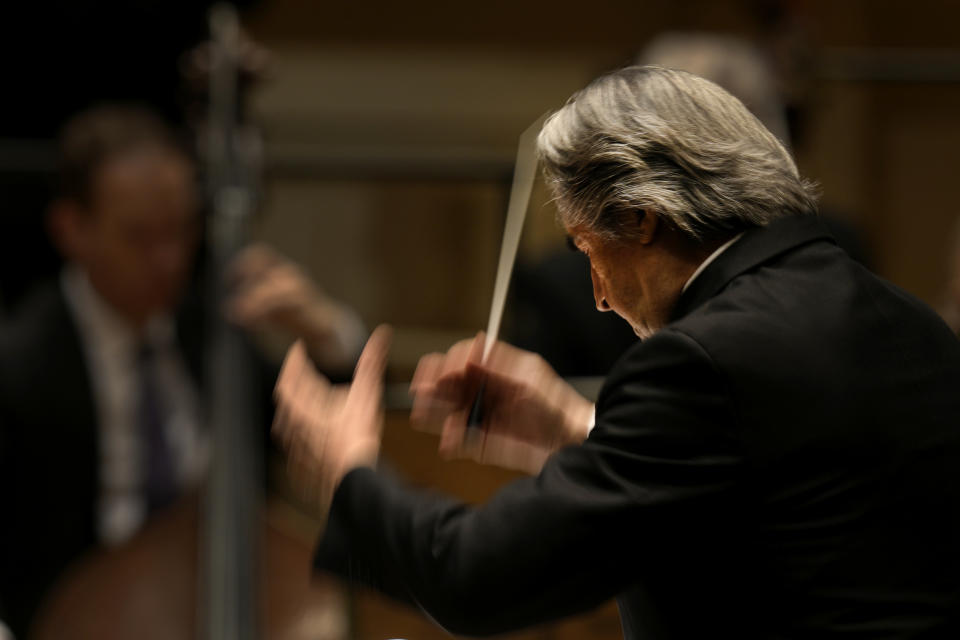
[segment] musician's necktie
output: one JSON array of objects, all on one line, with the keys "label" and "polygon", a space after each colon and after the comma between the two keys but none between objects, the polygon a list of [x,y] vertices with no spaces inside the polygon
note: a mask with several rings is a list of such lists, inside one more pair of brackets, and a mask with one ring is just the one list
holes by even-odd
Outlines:
[{"label": "musician's necktie", "polygon": [[142,467],[143,489],[149,512],[171,503],[176,495],[176,483],[172,450],[166,432],[166,416],[164,405],[157,378],[156,363],[157,356],[156,349],[148,344],[142,344],[137,355],[138,391],[138,417],[142,447]]}]

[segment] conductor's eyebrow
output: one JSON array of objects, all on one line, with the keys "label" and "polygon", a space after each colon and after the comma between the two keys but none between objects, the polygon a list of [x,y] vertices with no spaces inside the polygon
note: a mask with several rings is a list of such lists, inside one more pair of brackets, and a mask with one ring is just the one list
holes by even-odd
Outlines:
[{"label": "conductor's eyebrow", "polygon": [[575,252],[579,252],[579,248],[576,245],[572,236],[566,234],[566,245],[569,250]]}]

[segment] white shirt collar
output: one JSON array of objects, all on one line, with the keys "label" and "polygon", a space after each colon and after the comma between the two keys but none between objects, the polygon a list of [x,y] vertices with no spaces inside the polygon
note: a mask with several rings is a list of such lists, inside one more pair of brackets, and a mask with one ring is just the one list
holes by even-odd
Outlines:
[{"label": "white shirt collar", "polygon": [[[122,316],[98,293],[85,272],[78,265],[67,265],[61,273],[61,285],[65,296],[81,331],[103,349],[116,353],[132,352],[141,340],[134,326]],[[173,318],[168,314],[162,314],[149,319],[143,337],[151,344],[158,346],[166,346],[174,343],[175,333]]]},{"label": "white shirt collar", "polygon": [[726,242],[718,248],[702,262],[686,282],[683,287],[681,293],[685,292],[691,284],[704,270],[710,264],[732,245],[742,237],[743,231]]}]

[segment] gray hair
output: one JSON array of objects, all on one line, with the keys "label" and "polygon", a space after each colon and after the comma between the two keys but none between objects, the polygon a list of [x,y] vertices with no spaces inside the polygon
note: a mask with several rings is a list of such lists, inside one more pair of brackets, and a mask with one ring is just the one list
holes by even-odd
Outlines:
[{"label": "gray hair", "polygon": [[693,31],[662,33],[652,40],[637,57],[636,64],[650,64],[689,72],[716,83],[737,98],[789,149],[789,140],[785,106],[778,93],[776,80],[766,58],[759,48],[744,39],[728,35]]},{"label": "gray hair", "polygon": [[631,66],[600,77],[575,95],[547,120],[538,138],[538,149],[548,183],[557,201],[561,223],[570,227],[581,226],[611,239],[628,237],[630,227],[623,221],[641,209],[654,211],[681,232],[698,241],[727,236],[751,227],[763,226],[779,216],[816,213],[814,187],[801,178],[787,150],[740,101],[715,84],[690,73],[653,66]]}]

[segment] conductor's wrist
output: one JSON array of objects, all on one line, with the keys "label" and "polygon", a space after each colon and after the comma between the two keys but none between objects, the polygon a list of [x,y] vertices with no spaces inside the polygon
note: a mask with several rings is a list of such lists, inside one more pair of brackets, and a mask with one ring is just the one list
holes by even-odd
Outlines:
[{"label": "conductor's wrist", "polygon": [[355,469],[362,468],[376,468],[379,455],[379,443],[365,443],[364,445],[356,447],[349,451],[345,452],[339,463],[334,480],[334,485],[338,486],[345,476]]},{"label": "conductor's wrist", "polygon": [[585,399],[579,397],[576,402],[566,411],[567,416],[564,440],[562,446],[582,444],[586,440],[593,425],[595,409],[594,404]]},{"label": "conductor's wrist", "polygon": [[325,515],[332,505],[334,497],[344,480],[352,471],[366,468],[375,469],[377,461],[377,456],[375,452],[373,455],[345,455],[339,459],[333,458],[328,458],[324,465],[327,470],[323,477],[322,485],[323,489],[317,501],[317,505],[321,514]]}]

